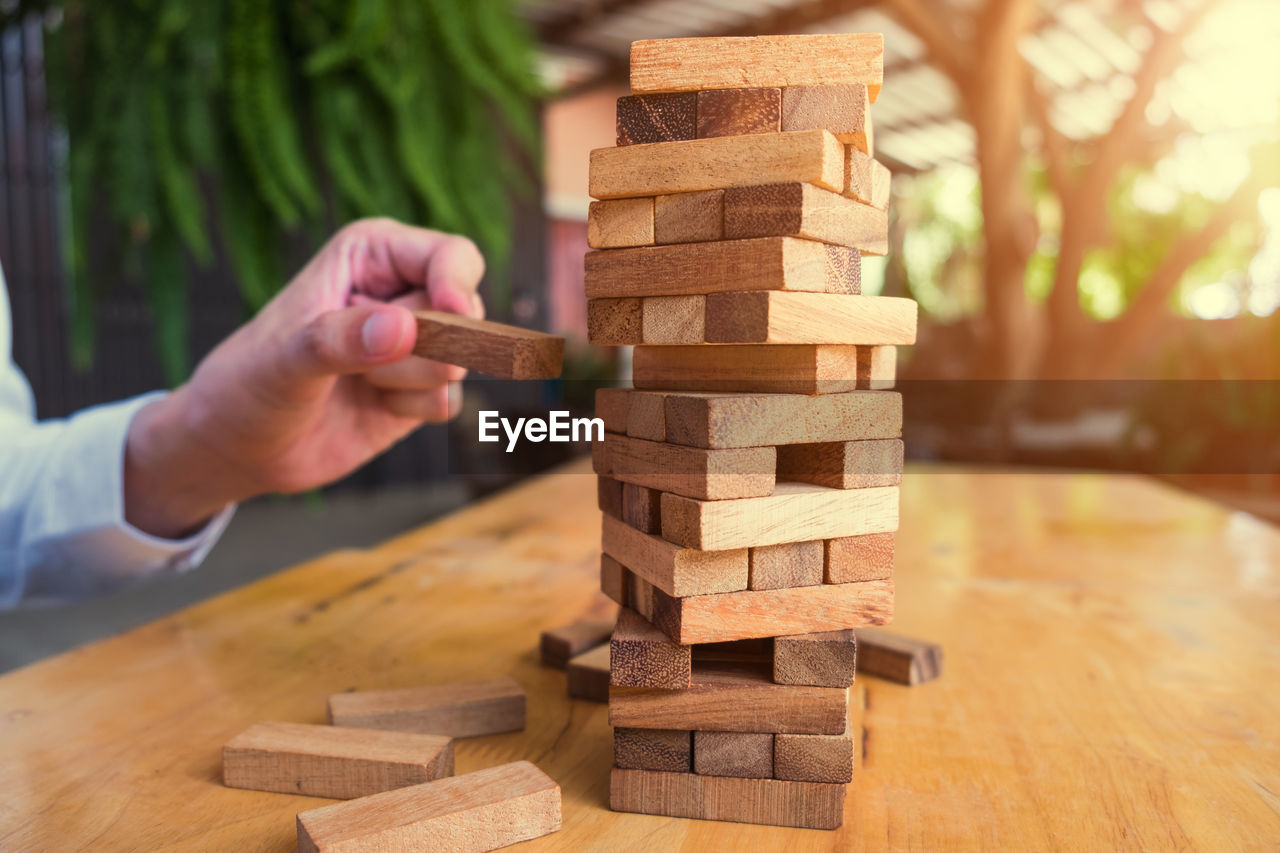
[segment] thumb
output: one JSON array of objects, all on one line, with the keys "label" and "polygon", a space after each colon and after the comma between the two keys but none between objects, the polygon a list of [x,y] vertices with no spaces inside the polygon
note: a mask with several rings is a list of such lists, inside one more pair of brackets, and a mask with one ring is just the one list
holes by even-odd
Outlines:
[{"label": "thumb", "polygon": [[299,331],[287,345],[285,373],[296,379],[313,379],[339,374],[359,373],[377,366],[398,361],[410,355],[416,342],[417,324],[409,309],[398,306],[380,304],[356,306],[327,312],[316,317]]}]

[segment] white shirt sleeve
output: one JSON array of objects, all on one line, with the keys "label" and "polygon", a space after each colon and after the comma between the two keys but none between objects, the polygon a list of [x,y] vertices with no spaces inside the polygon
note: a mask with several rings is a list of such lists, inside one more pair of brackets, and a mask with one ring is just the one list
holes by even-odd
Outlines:
[{"label": "white shirt sleeve", "polygon": [[181,541],[160,539],[136,529],[125,520],[123,480],[125,441],[135,413],[162,393],[90,408],[68,419],[36,422],[32,390],[12,359],[11,321],[4,279],[0,271],[0,610],[24,605],[68,601],[102,594],[149,576],[192,569],[202,561],[230,520],[234,507],[228,506],[198,533]]}]

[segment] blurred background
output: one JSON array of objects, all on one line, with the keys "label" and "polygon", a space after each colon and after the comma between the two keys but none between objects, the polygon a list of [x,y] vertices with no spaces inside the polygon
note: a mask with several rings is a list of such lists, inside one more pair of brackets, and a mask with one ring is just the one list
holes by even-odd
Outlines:
[{"label": "blurred background", "polygon": [[468,380],[466,412],[455,425],[426,429],[325,494],[251,503],[200,572],[55,614],[0,616],[0,667],[18,664],[332,548],[368,545],[570,456],[576,448],[542,444],[513,459],[474,442],[476,410],[496,407],[511,415],[590,409],[594,387],[627,380],[628,352],[587,347],[582,282],[589,150],[614,144],[615,99],[627,93],[628,44],[642,38],[862,31],[885,34],[885,87],[873,110],[877,157],[895,172],[889,257],[864,260],[863,292],[910,296],[921,303],[920,341],[900,358],[908,454],[916,459],[1142,470],[1274,520],[1280,510],[1280,50],[1280,4],[1270,0],[735,0],[293,0],[0,2],[0,253],[14,310],[16,361],[32,381],[42,419],[181,382],[200,357],[263,303],[341,222],[384,214],[474,237],[490,259],[485,291],[491,316],[569,337],[565,380],[539,384]]}]

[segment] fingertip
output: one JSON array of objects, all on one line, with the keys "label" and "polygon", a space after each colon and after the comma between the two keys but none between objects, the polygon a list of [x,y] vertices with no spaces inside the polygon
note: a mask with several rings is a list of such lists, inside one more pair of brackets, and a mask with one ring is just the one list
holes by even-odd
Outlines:
[{"label": "fingertip", "polygon": [[365,354],[370,359],[381,362],[398,360],[407,356],[411,353],[416,341],[417,333],[416,321],[411,312],[401,307],[387,305],[373,312],[366,318],[361,331],[361,338]]}]

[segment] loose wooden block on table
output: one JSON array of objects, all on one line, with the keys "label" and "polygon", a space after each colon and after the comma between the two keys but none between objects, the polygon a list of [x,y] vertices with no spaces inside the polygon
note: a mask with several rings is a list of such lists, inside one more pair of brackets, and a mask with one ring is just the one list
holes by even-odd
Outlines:
[{"label": "loose wooden block on table", "polygon": [[913,685],[937,678],[941,673],[943,650],[938,644],[877,630],[861,629],[857,632],[859,648],[859,667],[862,672],[902,684]]},{"label": "loose wooden block on table", "polygon": [[597,476],[597,505],[602,512],[615,518],[623,519],[623,484],[619,481],[609,477]]},{"label": "loose wooden block on table", "polygon": [[830,131],[843,143],[850,145],[869,155],[873,155],[873,134],[870,113],[870,98],[868,88],[863,84],[843,84],[839,85],[795,86],[782,89],[781,114],[781,131],[824,129]]},{"label": "loose wooden block on table", "polygon": [[718,343],[832,344],[882,345],[913,344],[916,337],[917,305],[913,300],[895,297],[814,293],[760,292],[710,294],[706,298],[706,341]]},{"label": "loose wooden block on table", "polygon": [[260,722],[231,740],[223,748],[223,783],[230,787],[340,799],[350,799],[425,782],[454,774],[453,738],[445,736],[371,730],[286,722]]},{"label": "loose wooden block on table", "polygon": [[830,687],[848,687],[853,684],[857,669],[857,641],[851,629],[775,637],[773,647],[773,679],[774,683]]},{"label": "loose wooden block on table", "polygon": [[302,812],[297,817],[298,847],[300,853],[383,853],[389,850],[434,849],[473,853],[481,853],[552,833],[561,828],[561,795],[556,782],[529,762],[520,761]]},{"label": "loose wooden block on table", "polygon": [[588,245],[594,249],[600,249],[652,245],[654,241],[654,200],[650,198],[629,198],[590,202],[588,214]]},{"label": "loose wooden block on table", "polygon": [[522,730],[525,724],[525,693],[519,684],[509,676],[492,679],[417,687],[332,694],[328,700],[328,719],[333,725],[450,735],[456,737],[475,736]]},{"label": "loose wooden block on table", "polygon": [[835,192],[845,192],[848,182],[845,148],[829,131],[816,130],[787,133],[757,134],[597,149],[590,152],[589,195],[598,199],[652,196],[720,189],[736,186],[797,181],[814,184]]},{"label": "loose wooden block on table", "polygon": [[572,658],[609,641],[614,621],[601,619],[581,619],[567,625],[545,631],[540,636],[540,654],[542,663],[562,670]]},{"label": "loose wooden block on table", "polygon": [[855,391],[821,396],[778,394],[675,393],[665,395],[664,440],[672,443],[711,448],[721,448],[871,439],[899,437],[902,427],[902,399],[900,393]]},{"label": "loose wooden block on table", "polygon": [[610,645],[606,643],[576,656],[569,661],[565,669],[568,696],[603,703],[608,701],[608,691],[610,679]]},{"label": "loose wooden block on table", "polygon": [[749,550],[749,589],[755,590],[787,588],[817,585],[823,583],[824,555],[824,543],[820,540],[754,547]]},{"label": "loose wooden block on table", "polygon": [[690,686],[692,667],[692,647],[675,643],[633,610],[625,608],[619,614],[616,629],[610,642],[611,650],[610,683],[615,686],[644,687],[667,689],[684,689]]},{"label": "loose wooden block on table", "polygon": [[600,388],[595,391],[595,407],[597,416],[603,420],[606,432],[625,434],[627,430],[627,417],[630,389],[618,388]]},{"label": "loose wooden block on table", "polygon": [[709,293],[760,290],[787,290],[836,293],[856,293],[860,285],[860,263],[855,250],[792,237],[766,237],[754,239],[593,251],[586,254],[584,282],[587,299],[701,295]]},{"label": "loose wooden block on table", "polygon": [[630,86],[633,93],[697,91],[706,89],[848,84],[862,83],[868,87],[870,101],[875,102],[883,82],[883,35],[873,33],[634,40],[630,51]]},{"label": "loose wooden block on table", "polygon": [[845,154],[845,180],[843,190],[844,195],[882,211],[887,209],[891,192],[891,174],[887,167],[863,153],[855,146],[847,144]]},{"label": "loose wooden block on table", "polygon": [[602,551],[616,560],[630,571],[673,596],[684,596],[746,589],[748,580],[748,553],[746,547],[724,551],[698,550],[683,548],[657,536],[649,535],[611,517],[604,517],[602,529]]},{"label": "loose wooden block on table", "polygon": [[898,439],[880,439],[876,440],[789,445],[778,448],[777,469],[779,478],[791,481],[799,481],[840,489],[854,489],[899,485],[902,477],[904,450],[902,441]]},{"label": "loose wooden block on table", "polygon": [[665,730],[618,727],[614,729],[614,766],[619,768],[689,773],[692,769],[691,732],[686,730]]},{"label": "loose wooden block on table", "polygon": [[661,533],[660,518],[661,491],[630,483],[624,483],[622,489],[622,520],[630,526],[645,533],[657,535]]},{"label": "loose wooden block on table", "polygon": [[711,500],[767,495],[773,491],[775,482],[776,450],[772,447],[720,449],[695,448],[611,434],[606,434],[604,443],[595,443],[593,455],[597,473],[664,492]]},{"label": "loose wooden block on table", "polygon": [[773,747],[774,735],[770,733],[702,731],[695,731],[693,742],[694,772],[701,775],[750,778],[773,778]]},{"label": "loose wooden block on table", "polygon": [[871,390],[885,390],[893,388],[896,383],[896,371],[897,351],[895,346],[867,346],[858,348],[857,359],[857,386],[862,389]]},{"label": "loose wooden block on table", "polygon": [[[833,344],[726,344],[714,346],[649,346],[638,348],[633,355],[633,382],[637,388],[674,391],[807,394],[829,394],[861,389],[858,350],[868,348]],[[869,375],[867,383],[884,382]]]},{"label": "loose wooden block on table", "polygon": [[694,139],[696,134],[696,115],[697,97],[695,92],[622,96],[618,99],[616,109],[616,145],[644,144]]},{"label": "loose wooden block on table", "polygon": [[781,112],[781,90],[777,88],[741,88],[737,89],[708,89],[697,92],[697,138],[704,138],[778,132],[780,128]]},{"label": "loose wooden block on table", "polygon": [[842,824],[846,789],[844,785],[821,783],[706,776],[695,774],[613,768],[610,779],[610,807],[616,811],[675,817],[819,829],[836,829]]},{"label": "loose wooden block on table", "polygon": [[831,783],[851,783],[855,760],[854,741],[851,730],[841,735],[813,735],[779,734],[774,737],[774,778],[786,780]]},{"label": "loose wooden block on table", "polygon": [[825,543],[825,558],[824,579],[827,584],[834,584],[885,579],[892,577],[894,568],[895,538],[892,532],[828,539]]},{"label": "loose wooden block on table", "polygon": [[723,222],[724,189],[714,189],[702,191],[660,195],[654,199],[654,241],[659,244],[717,241],[724,239]]},{"label": "loose wooden block on table", "polygon": [[559,376],[562,369],[564,338],[504,324],[436,311],[419,311],[414,313],[418,326],[418,335],[414,355],[459,366],[495,377],[510,379],[530,379],[553,378]]},{"label": "loose wooden block on table", "polygon": [[627,426],[626,433],[633,437],[653,441],[665,441],[665,421],[666,395],[659,392],[631,391],[628,398]]},{"label": "loose wooden block on table", "polygon": [[740,186],[724,190],[724,234],[728,240],[774,236],[798,237],[858,249],[864,255],[886,255],[888,248],[888,217],[886,211],[806,183],[792,182],[764,185]]},{"label": "loose wooden block on table", "polygon": [[613,686],[610,690],[609,725],[639,728],[673,729],[685,727],[698,731],[781,732],[839,734],[846,728],[848,689],[775,685],[766,673],[727,664],[706,664],[695,668],[689,688],[679,690]]}]

